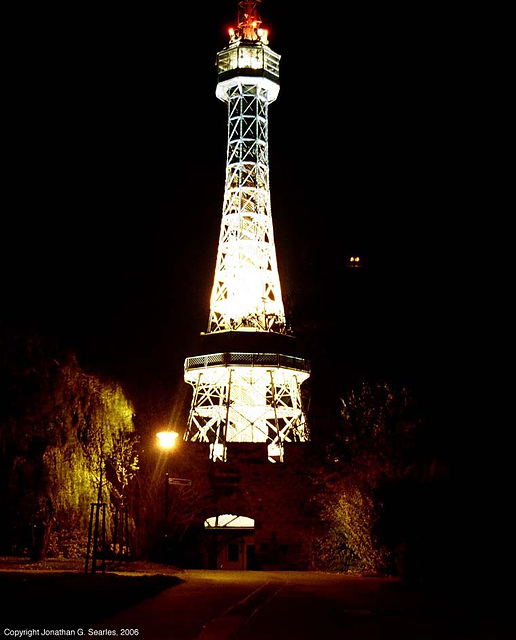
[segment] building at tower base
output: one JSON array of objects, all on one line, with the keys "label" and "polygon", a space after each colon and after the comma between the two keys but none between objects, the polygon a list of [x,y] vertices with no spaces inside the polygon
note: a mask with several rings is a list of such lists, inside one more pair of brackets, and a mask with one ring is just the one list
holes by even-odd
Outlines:
[{"label": "building at tower base", "polygon": [[309,443],[285,444],[285,456],[283,464],[272,464],[266,460],[266,443],[229,443],[226,462],[213,463],[209,459],[209,444],[183,443],[185,455],[193,460],[198,472],[209,478],[211,489],[189,532],[189,539],[186,546],[190,548],[187,564],[196,568],[227,570],[305,570],[310,568],[310,541],[316,525],[316,521],[313,501],[314,485],[307,470],[313,468],[313,445]]}]

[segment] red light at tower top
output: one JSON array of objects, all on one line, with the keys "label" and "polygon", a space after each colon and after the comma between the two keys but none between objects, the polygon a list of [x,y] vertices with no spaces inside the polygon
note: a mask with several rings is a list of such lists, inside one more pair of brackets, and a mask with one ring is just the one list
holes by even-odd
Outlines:
[{"label": "red light at tower top", "polygon": [[238,23],[238,28],[242,34],[244,40],[257,40],[257,30],[261,24],[261,20],[258,11],[258,6],[261,0],[254,1],[252,0],[243,0],[239,2]]},{"label": "red light at tower top", "polygon": [[238,21],[238,26],[235,28],[229,28],[228,32],[230,37],[230,43],[234,43],[241,40],[248,41],[257,41],[268,45],[268,30],[261,28],[262,22],[258,12],[258,6],[262,0],[242,0],[239,2]]}]

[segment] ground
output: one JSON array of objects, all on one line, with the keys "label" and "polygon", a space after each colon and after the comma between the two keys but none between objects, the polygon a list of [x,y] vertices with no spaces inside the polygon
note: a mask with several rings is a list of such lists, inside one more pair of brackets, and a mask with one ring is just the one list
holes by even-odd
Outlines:
[{"label": "ground", "polygon": [[112,615],[122,609],[137,603],[183,581],[181,577],[183,570],[173,566],[147,562],[116,563],[112,562],[107,563],[105,573],[88,574],[84,573],[84,560],[78,559],[69,560],[52,559],[36,562],[21,557],[0,557],[0,589],[2,593],[3,625],[39,626],[51,622],[57,615],[62,623],[69,621],[86,626],[101,618]]},{"label": "ground", "polygon": [[515,637],[509,590],[504,582],[479,577],[469,584],[451,571],[430,588],[406,584],[398,578],[307,572],[249,572],[184,570],[174,566],[148,562],[107,563],[105,573],[85,574],[83,560],[50,559],[40,562],[14,557],[0,557],[1,621],[5,636],[18,637],[40,635],[83,635],[83,630],[93,630],[95,635],[108,635],[108,630],[131,631],[145,640],[169,639],[172,628],[174,640],[241,638],[315,640],[317,628],[324,636],[367,639],[388,638],[429,640],[442,639],[496,640]]}]

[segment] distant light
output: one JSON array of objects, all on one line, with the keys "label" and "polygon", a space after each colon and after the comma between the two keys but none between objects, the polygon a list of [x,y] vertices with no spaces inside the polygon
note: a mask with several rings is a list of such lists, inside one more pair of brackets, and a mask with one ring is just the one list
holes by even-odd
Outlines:
[{"label": "distant light", "polygon": [[349,262],[347,266],[350,268],[358,268],[362,266],[360,263],[360,257],[358,256],[352,256],[349,258]]},{"label": "distant light", "polygon": [[234,30],[231,26],[228,30],[229,35],[232,37],[233,37],[235,32],[234,31]]},{"label": "distant light", "polygon": [[161,431],[156,434],[157,438],[158,438],[160,447],[164,449],[169,449],[173,447],[177,438],[179,434],[173,431]]}]

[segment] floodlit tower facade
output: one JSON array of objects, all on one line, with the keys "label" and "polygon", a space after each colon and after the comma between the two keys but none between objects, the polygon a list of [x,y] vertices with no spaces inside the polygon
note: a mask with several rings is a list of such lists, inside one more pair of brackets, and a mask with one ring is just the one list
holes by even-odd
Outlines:
[{"label": "floodlit tower facade", "polygon": [[296,354],[295,341],[287,329],[276,256],[271,209],[268,150],[268,107],[279,95],[279,55],[268,47],[268,31],[262,28],[258,10],[259,1],[240,1],[239,5],[238,26],[229,30],[230,44],[217,55],[218,82],[215,95],[228,107],[228,136],[225,186],[221,225],[207,332],[202,335],[202,354],[185,359],[185,381],[193,387],[193,394],[185,440],[209,443],[212,461],[226,461],[228,443],[266,442],[269,462],[283,462],[284,443],[308,441],[308,432],[302,402],[301,385],[309,376],[308,362]]}]

